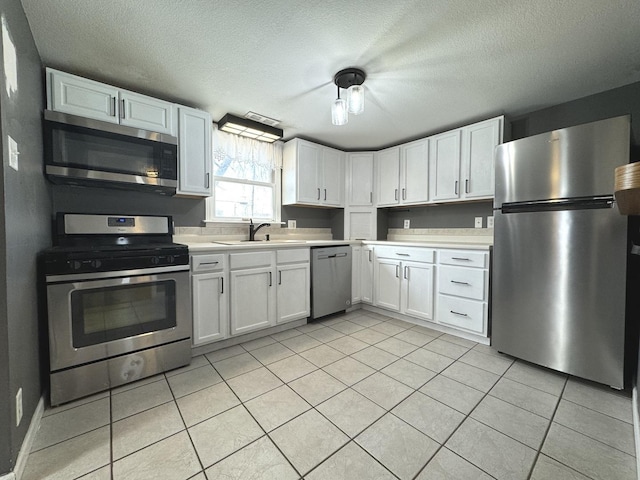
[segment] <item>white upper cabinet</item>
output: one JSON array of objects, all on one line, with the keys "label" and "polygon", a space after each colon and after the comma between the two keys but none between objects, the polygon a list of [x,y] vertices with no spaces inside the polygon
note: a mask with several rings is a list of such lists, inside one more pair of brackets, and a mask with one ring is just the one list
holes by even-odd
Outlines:
[{"label": "white upper cabinet", "polygon": [[179,173],[177,194],[180,195],[209,197],[212,192],[212,180],[211,176],[212,160],[211,144],[212,124],[210,113],[188,107],[178,106],[179,160]]},{"label": "white upper cabinet", "polygon": [[421,139],[401,146],[400,149],[401,168],[400,195],[400,204],[409,204],[426,203],[429,199],[429,164],[428,139]]},{"label": "white upper cabinet", "polygon": [[120,91],[120,124],[152,131],[175,135],[174,124],[174,113],[175,107],[170,103],[165,101],[128,91]]},{"label": "white upper cabinet", "polygon": [[387,149],[376,152],[377,194],[377,206],[388,206],[397,205],[399,201],[400,160],[400,147],[392,147]]},{"label": "white upper cabinet", "polygon": [[47,108],[56,111],[152,131],[175,136],[175,107],[172,103],[121,89],[105,84],[52,69],[47,68]]},{"label": "white upper cabinet", "polygon": [[501,116],[438,135],[430,137],[431,200],[436,202],[486,198],[491,199],[494,194],[494,154],[496,146],[503,141],[504,116]]},{"label": "white upper cabinet", "polygon": [[427,139],[420,140],[383,150],[377,153],[378,199],[378,206],[388,206],[410,204],[420,204],[429,202],[429,165],[428,160],[429,156]]},{"label": "white upper cabinet", "polygon": [[459,179],[461,147],[461,141],[462,131],[460,129],[429,137],[430,145],[431,195],[431,201],[437,201],[458,199],[460,192],[460,183]]},{"label": "white upper cabinet", "polygon": [[374,201],[373,197],[374,193],[374,156],[373,152],[348,153],[348,160],[347,169],[348,167],[347,201],[349,206],[372,206]]},{"label": "white upper cabinet", "polygon": [[495,149],[503,140],[503,129],[504,117],[499,117],[474,124],[463,128],[462,153],[461,198],[492,198],[494,194],[494,155]]},{"label": "white upper cabinet", "polygon": [[344,152],[299,139],[293,139],[285,144],[283,152],[283,197],[282,201],[283,205],[305,205],[339,207],[344,206]]},{"label": "white upper cabinet", "polygon": [[47,69],[47,85],[48,89],[47,100],[47,109],[113,123],[119,123],[118,106],[118,89],[111,86],[51,69]]}]

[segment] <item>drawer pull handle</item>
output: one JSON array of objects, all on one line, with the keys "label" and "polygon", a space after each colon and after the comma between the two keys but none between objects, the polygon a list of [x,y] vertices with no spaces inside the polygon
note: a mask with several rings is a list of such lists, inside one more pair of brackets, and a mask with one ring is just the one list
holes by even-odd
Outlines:
[{"label": "drawer pull handle", "polygon": [[465,285],[469,286],[470,284],[467,282],[463,282],[452,280],[449,281],[452,283],[461,285]]},{"label": "drawer pull handle", "polygon": [[471,260],[469,258],[457,257],[452,257],[452,260],[469,261]]},{"label": "drawer pull handle", "polygon": [[397,253],[396,251],[396,255],[401,256],[410,257],[410,254],[404,253]]},{"label": "drawer pull handle", "polygon": [[466,317],[468,317],[468,315],[464,313],[460,313],[452,310],[450,310],[450,314],[451,313],[455,315]]}]

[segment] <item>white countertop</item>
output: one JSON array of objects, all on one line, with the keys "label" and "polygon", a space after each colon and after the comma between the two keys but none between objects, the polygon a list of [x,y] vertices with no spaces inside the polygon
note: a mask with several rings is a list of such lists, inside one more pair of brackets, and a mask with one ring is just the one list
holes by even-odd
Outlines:
[{"label": "white countertop", "polygon": [[298,248],[317,247],[341,245],[379,245],[402,246],[461,249],[472,250],[488,250],[491,244],[486,242],[479,242],[473,243],[465,241],[464,242],[438,241],[416,241],[412,242],[398,241],[360,241],[338,240],[282,240],[260,241],[253,242],[236,240],[200,241],[193,239],[185,238],[188,236],[175,236],[174,241],[187,245],[189,248],[190,253],[198,253],[228,251],[232,250],[237,251],[273,248]]}]

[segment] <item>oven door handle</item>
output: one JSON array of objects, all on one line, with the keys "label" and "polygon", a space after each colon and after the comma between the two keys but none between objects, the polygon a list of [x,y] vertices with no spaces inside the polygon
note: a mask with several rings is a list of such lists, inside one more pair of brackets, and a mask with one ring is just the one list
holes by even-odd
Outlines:
[{"label": "oven door handle", "polygon": [[189,265],[174,265],[176,266],[156,267],[131,270],[126,270],[103,272],[97,272],[59,275],[46,275],[46,283],[75,282],[89,280],[99,280],[104,279],[128,277],[144,275],[152,275],[185,271],[189,271]]}]

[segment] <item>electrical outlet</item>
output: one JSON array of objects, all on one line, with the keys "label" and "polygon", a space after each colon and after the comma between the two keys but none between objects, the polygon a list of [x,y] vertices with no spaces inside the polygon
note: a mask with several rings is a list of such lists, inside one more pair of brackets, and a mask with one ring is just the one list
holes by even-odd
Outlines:
[{"label": "electrical outlet", "polygon": [[405,219],[403,223],[403,228],[405,229],[409,229],[410,227],[410,219]]},{"label": "electrical outlet", "polygon": [[484,219],[481,217],[475,217],[475,228],[482,228],[483,224],[482,220]]},{"label": "electrical outlet", "polygon": [[296,229],[296,224],[297,224],[296,220],[288,220],[287,223],[287,228],[290,229]]},{"label": "electrical outlet", "polygon": [[492,216],[487,216],[487,228],[494,228],[494,217]]},{"label": "electrical outlet", "polygon": [[23,415],[22,394],[22,388],[20,388],[17,393],[16,396],[16,427],[19,426]]}]

